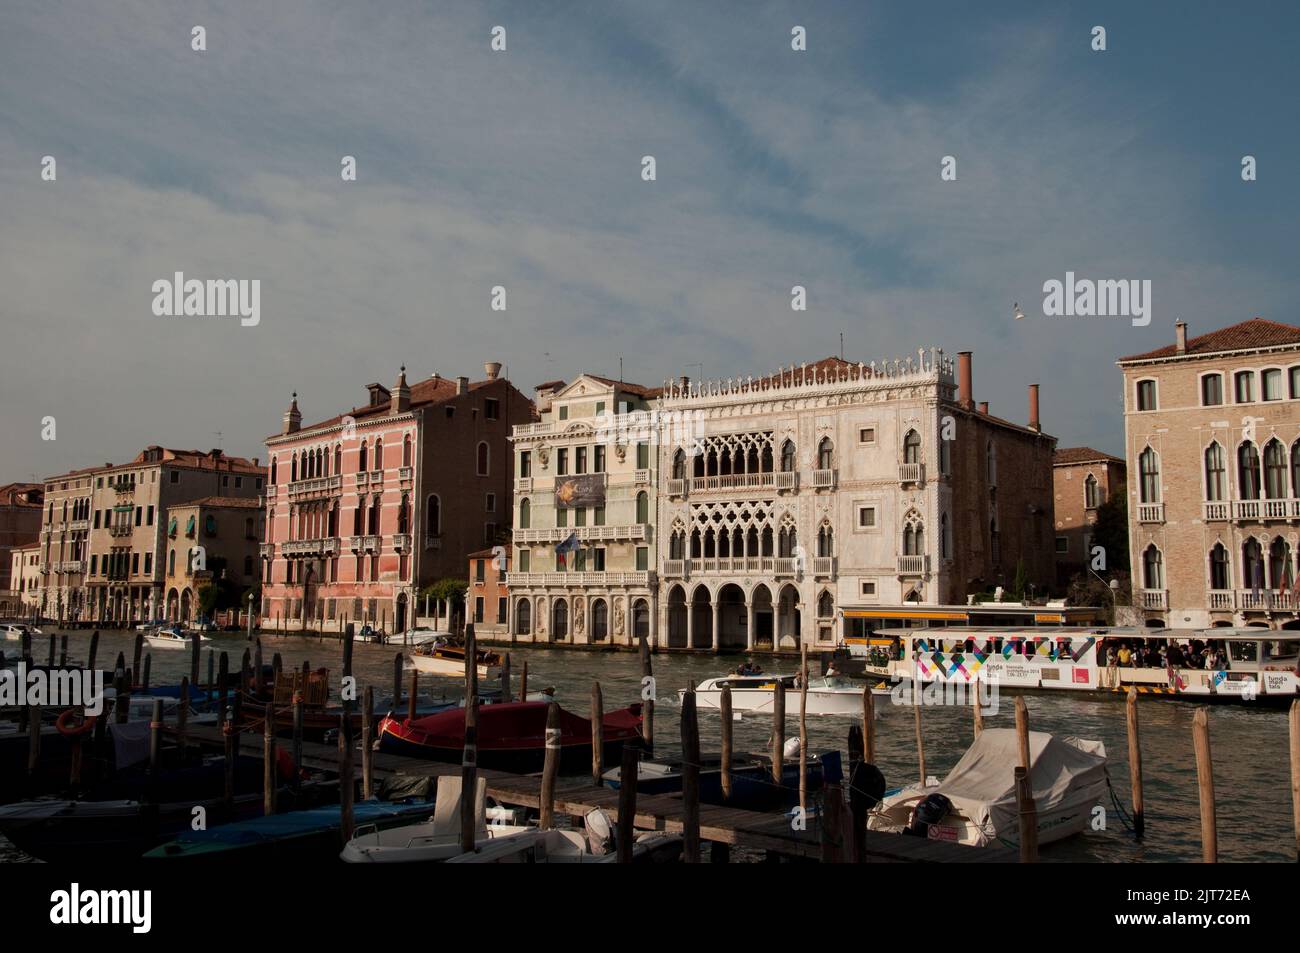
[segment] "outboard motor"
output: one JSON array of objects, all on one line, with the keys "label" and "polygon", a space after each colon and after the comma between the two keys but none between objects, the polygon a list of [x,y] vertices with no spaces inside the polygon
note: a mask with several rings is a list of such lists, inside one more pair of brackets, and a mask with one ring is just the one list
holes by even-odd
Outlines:
[{"label": "outboard motor", "polygon": [[941,822],[951,810],[952,806],[950,799],[942,794],[936,792],[929,795],[917,805],[913,812],[911,823],[904,833],[928,838],[928,831],[930,826]]}]

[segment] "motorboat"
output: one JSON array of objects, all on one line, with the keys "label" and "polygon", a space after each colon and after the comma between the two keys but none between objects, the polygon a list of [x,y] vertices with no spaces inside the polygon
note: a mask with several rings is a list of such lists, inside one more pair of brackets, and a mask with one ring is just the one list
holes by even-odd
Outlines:
[{"label": "motorboat", "polygon": [[[695,689],[697,708],[720,710],[723,687],[730,688],[732,712],[772,712],[777,683],[784,686],[787,712],[798,711],[800,690],[797,675],[744,675],[735,674],[703,680]],[[861,717],[863,711],[863,695],[868,683],[843,676],[830,675],[809,679],[806,710],[809,715],[840,715]],[[872,695],[890,695],[887,689],[872,687]],[[680,690],[679,699],[687,693]]]},{"label": "motorboat", "polygon": [[[783,764],[781,785],[773,783],[771,757],[748,754],[734,755],[731,768],[731,791],[729,796],[723,793],[721,757],[717,755],[702,757],[699,774],[699,798],[701,803],[762,812],[791,806],[799,802],[800,765],[795,737],[791,755]],[[638,762],[637,793],[644,795],[679,794],[683,785],[682,764],[681,760],[644,760]],[[841,755],[837,750],[807,757],[806,775],[809,792],[817,792],[827,783],[839,783],[843,778]],[[601,777],[606,786],[616,790],[621,787],[621,768],[611,768]]]},{"label": "motorboat", "polygon": [[152,648],[173,649],[186,649],[191,647],[195,638],[200,644],[211,642],[210,638],[197,632],[190,633],[185,631],[180,625],[160,626],[144,635],[144,639]]},{"label": "motorboat", "polygon": [[[413,646],[419,646],[439,641],[448,642],[453,641],[451,633],[426,626],[420,626],[400,634],[400,639],[403,644]],[[393,641],[397,641],[399,636],[394,636]]]},{"label": "motorboat", "polygon": [[0,626],[0,638],[11,641],[21,641],[25,634],[33,638],[43,636],[42,630],[32,625],[25,623],[7,623]]},{"label": "motorboat", "polygon": [[[1007,728],[986,728],[942,781],[924,786],[914,785],[888,795],[868,819],[869,830],[919,834],[932,839],[974,846],[1000,845],[1016,848],[1020,839],[1014,773],[1021,760],[1017,731]],[[1094,807],[1103,803],[1108,787],[1104,743],[1031,731],[1029,737],[1031,787],[1037,815],[1038,844],[1047,844],[1082,832],[1092,817]]]},{"label": "motorboat", "polygon": [[[425,642],[409,656],[410,666],[419,672],[450,677],[464,677],[466,663],[464,646],[452,644],[446,637]],[[497,679],[500,674],[501,658],[498,653],[479,649],[476,653],[477,672],[479,680]]]},{"label": "motorboat", "polygon": [[[549,705],[545,702],[511,702],[483,706],[477,709],[478,764],[483,768],[522,773],[536,772],[543,769],[546,751],[546,727]],[[412,720],[391,716],[383,718],[378,727],[379,751],[454,764],[462,763],[465,732],[465,709],[459,706],[425,717]],[[592,762],[592,732],[590,720],[560,709],[560,771],[571,773],[589,768]],[[603,756],[606,764],[619,763],[625,743],[641,743],[641,705],[605,712],[603,720]]]}]

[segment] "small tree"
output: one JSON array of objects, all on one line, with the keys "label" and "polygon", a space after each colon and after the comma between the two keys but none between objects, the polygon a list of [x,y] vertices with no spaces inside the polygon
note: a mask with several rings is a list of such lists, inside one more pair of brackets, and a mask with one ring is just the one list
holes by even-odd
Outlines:
[{"label": "small tree", "polygon": [[197,595],[197,607],[200,618],[211,618],[213,612],[216,607],[219,594],[218,587],[210,583],[205,583],[198,588]]},{"label": "small tree", "polygon": [[[1105,553],[1107,571],[1130,571],[1127,493],[1123,485],[1114,488],[1109,498],[1097,509],[1097,518],[1091,529],[1091,546],[1102,546]],[[1091,561],[1092,557],[1090,552],[1084,555]]]}]

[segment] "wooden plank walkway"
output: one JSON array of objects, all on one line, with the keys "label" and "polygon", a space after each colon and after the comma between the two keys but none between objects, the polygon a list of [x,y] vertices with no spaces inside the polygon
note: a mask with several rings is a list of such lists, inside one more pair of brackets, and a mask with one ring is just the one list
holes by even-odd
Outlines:
[{"label": "wooden plank walkway", "polygon": [[[816,818],[810,818],[807,831],[794,831],[786,816],[700,804],[700,836],[702,840],[788,856],[815,860],[821,857],[820,835]],[[1016,852],[1003,848],[975,848],[868,830],[865,835],[869,862],[976,863],[1017,861]],[[606,811],[614,821],[618,815],[618,791],[605,787],[597,788],[588,780],[562,779],[555,789],[555,813],[580,817],[596,807]],[[540,808],[540,775],[520,775],[480,768],[478,773],[487,780],[487,795],[503,805],[533,809]],[[682,832],[683,803],[680,795],[637,795],[635,826],[640,830]],[[461,775],[461,766],[373,751],[373,771],[377,780],[396,773],[420,776]],[[326,772],[338,770],[339,746],[303,741],[303,766]],[[186,731],[192,743],[221,748],[224,740],[219,727],[193,726]],[[260,757],[264,746],[260,734],[242,732],[239,743],[240,754]]]}]

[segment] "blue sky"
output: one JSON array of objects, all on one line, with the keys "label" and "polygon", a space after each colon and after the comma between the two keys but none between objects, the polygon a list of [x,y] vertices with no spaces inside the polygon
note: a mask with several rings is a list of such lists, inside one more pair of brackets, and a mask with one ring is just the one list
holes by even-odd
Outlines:
[{"label": "blue sky", "polygon": [[[1169,342],[1179,318],[1196,334],[1257,315],[1298,324],[1295,270],[1300,157],[1296,118],[1295,4],[1254,4],[1245,13],[1206,3],[382,3],[9,3],[0,23],[0,304],[7,333],[0,364],[5,481],[124,457],[147,444],[210,447],[258,457],[294,389],[309,420],[361,403],[369,380],[480,373],[483,360],[501,360],[520,387],[589,370],[653,384],[675,375],[740,376],[836,353],[868,361],[932,346],[975,352],[975,396],[1003,417],[1025,420],[1025,384],[1042,382],[1044,427],[1063,443],[1122,450],[1118,357]],[[262,279],[261,323],[153,316],[151,283],[178,270],[190,276]],[[1153,323],[1043,317],[1041,284],[1066,274],[1153,281]],[[808,287],[809,311],[790,312],[790,286]],[[490,287],[507,287],[508,312],[489,310]],[[790,51],[792,25],[807,27],[808,52]],[[1241,182],[1240,160],[1255,154],[1260,180]],[[40,181],[41,156],[57,157],[58,181]],[[357,156],[358,181],[340,180],[341,156]],[[489,51],[489,30],[506,27],[508,52]],[[942,156],[957,157],[957,181],[940,181]],[[207,52],[189,49],[194,24],[207,28]],[[656,157],[658,181],[641,181],[640,158]],[[1108,51],[1092,52],[1090,29],[1106,27]],[[39,439],[44,416],[58,419],[58,440]]]}]

